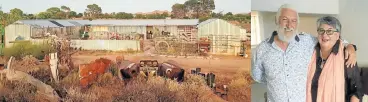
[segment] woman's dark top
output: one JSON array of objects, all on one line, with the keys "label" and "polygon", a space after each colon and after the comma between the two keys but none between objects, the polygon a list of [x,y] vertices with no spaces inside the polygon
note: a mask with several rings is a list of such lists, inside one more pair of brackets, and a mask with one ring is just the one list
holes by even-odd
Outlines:
[{"label": "woman's dark top", "polygon": [[[346,102],[350,102],[350,100],[351,96],[355,95],[359,100],[360,98],[360,102],[362,101],[363,93],[361,78],[358,66],[356,65],[352,68],[345,65],[345,64],[347,61],[346,59],[344,64],[345,66],[344,70],[345,84],[345,100]],[[314,76],[312,80],[312,85],[311,89],[312,99],[313,102],[316,102],[318,89],[318,83],[319,77],[322,71],[323,70],[321,65],[325,63],[328,60],[326,59],[322,59],[320,51],[321,49],[319,43],[318,43],[315,48],[316,52],[316,68]],[[331,52],[333,54],[337,54],[339,50],[339,48],[340,40],[338,40],[334,46]],[[344,52],[345,54],[345,49]]]}]

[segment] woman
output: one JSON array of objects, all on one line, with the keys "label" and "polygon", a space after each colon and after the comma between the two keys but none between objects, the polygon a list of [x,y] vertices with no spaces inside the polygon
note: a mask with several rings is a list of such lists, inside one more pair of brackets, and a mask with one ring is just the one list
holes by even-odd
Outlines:
[{"label": "woman", "polygon": [[341,25],[338,19],[328,16],[320,18],[317,22],[318,26],[318,39],[319,43],[316,45],[311,62],[310,61],[307,83],[307,102],[359,102],[363,96],[362,91],[362,87],[359,70],[357,66],[351,68],[345,65],[347,60],[344,60],[344,53],[345,49],[340,39],[341,37]]}]

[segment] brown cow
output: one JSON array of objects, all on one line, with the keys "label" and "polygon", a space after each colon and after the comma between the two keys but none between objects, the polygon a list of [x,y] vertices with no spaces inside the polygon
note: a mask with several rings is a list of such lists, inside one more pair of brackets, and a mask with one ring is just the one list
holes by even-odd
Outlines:
[{"label": "brown cow", "polygon": [[179,67],[177,63],[175,61],[171,60],[168,61],[163,63],[159,65],[159,67],[157,73],[160,77],[161,76],[174,80],[175,79],[179,82],[183,82],[184,80],[184,76],[185,70],[183,68]]},{"label": "brown cow", "polygon": [[100,58],[91,63],[87,64],[83,64],[79,65],[79,71],[80,83],[82,87],[87,87],[91,82],[95,81],[98,75],[103,74],[106,72],[112,62],[111,60],[103,58]]}]

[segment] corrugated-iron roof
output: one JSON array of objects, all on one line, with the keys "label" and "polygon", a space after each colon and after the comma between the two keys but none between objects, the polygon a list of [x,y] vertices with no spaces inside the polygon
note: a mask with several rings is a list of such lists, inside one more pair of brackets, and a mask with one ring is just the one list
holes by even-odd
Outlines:
[{"label": "corrugated-iron roof", "polygon": [[20,20],[14,23],[22,24],[24,24],[40,27],[60,27],[54,24],[48,20]]},{"label": "corrugated-iron roof", "polygon": [[201,26],[212,22],[217,20],[221,20],[216,18],[214,19],[209,19],[200,23],[200,24],[197,25],[200,26]]},{"label": "corrugated-iron roof", "polygon": [[198,19],[149,19],[147,20],[93,20],[88,24],[95,25],[103,25],[126,26],[156,26],[173,25],[197,25],[199,21]]},{"label": "corrugated-iron roof", "polygon": [[[247,31],[248,32],[249,32],[251,28],[250,25],[251,24],[241,24],[240,22],[236,21],[229,21],[223,20],[233,25],[240,27],[242,29],[246,29]],[[217,20],[221,20],[223,19],[219,19],[215,18],[217,19],[209,19],[200,23],[198,26],[198,27],[212,22]]]},{"label": "corrugated-iron roof", "polygon": [[156,26],[175,25],[192,25],[194,26],[198,24],[199,20],[197,19],[144,19],[136,20],[138,19],[134,19],[130,20],[91,20],[93,21],[85,20],[22,20],[16,21],[19,23],[31,25],[35,26],[46,27],[55,27],[74,26],[93,25],[115,26]]}]

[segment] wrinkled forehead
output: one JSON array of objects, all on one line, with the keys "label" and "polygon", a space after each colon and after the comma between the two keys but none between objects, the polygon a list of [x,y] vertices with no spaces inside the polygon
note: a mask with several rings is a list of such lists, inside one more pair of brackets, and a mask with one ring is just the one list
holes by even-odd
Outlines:
[{"label": "wrinkled forehead", "polygon": [[297,12],[294,10],[287,8],[283,8],[281,11],[280,18],[296,19],[297,19]]}]

